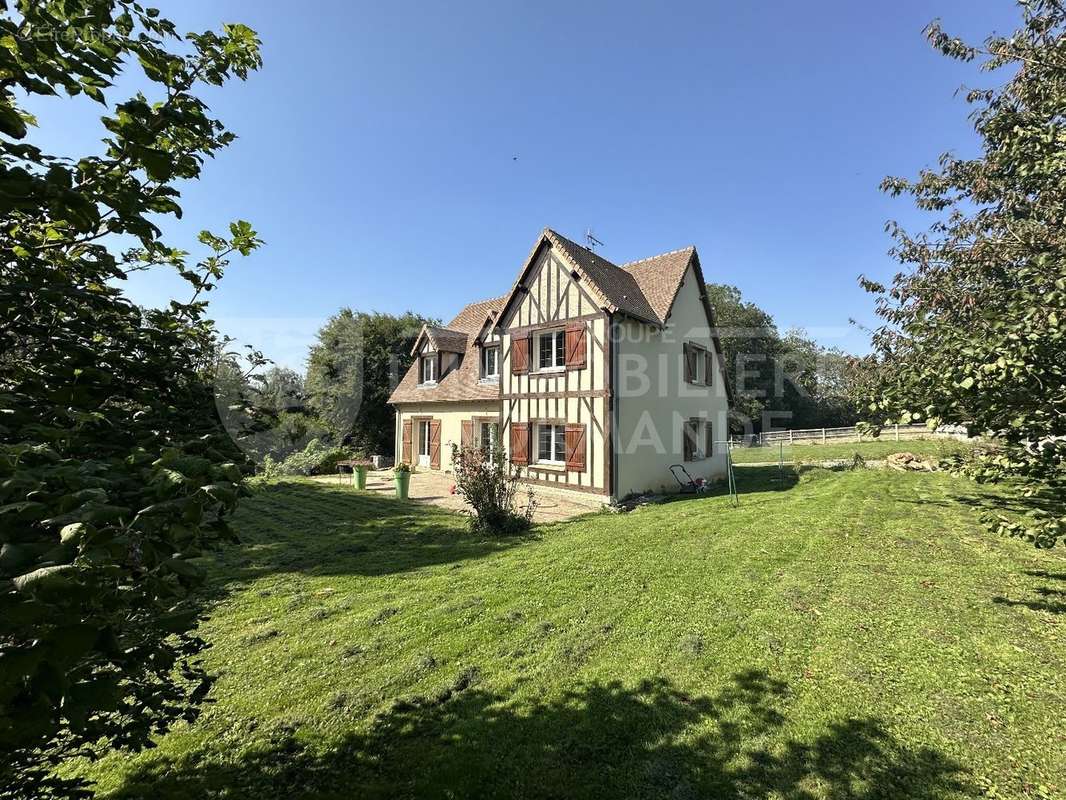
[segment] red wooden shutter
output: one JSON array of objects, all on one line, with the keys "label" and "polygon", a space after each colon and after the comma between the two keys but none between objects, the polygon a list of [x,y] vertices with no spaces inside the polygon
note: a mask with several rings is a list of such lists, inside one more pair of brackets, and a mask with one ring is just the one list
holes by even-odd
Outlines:
[{"label": "red wooden shutter", "polygon": [[695,354],[692,347],[687,343],[683,343],[683,380],[688,383],[692,383],[694,379],[695,369]]},{"label": "red wooden shutter", "polygon": [[584,472],[586,464],[586,426],[582,424],[567,424],[565,430],[566,466],[568,470]]},{"label": "red wooden shutter", "polygon": [[413,425],[411,420],[405,420],[402,425],[402,435],[401,462],[411,464],[412,446],[412,429]]},{"label": "red wooden shutter", "polygon": [[586,367],[586,327],[584,323],[571,323],[566,326],[565,333],[565,365],[567,369],[578,369]]},{"label": "red wooden shutter", "polygon": [[704,350],[705,370],[705,378],[704,383],[708,386],[713,386],[713,357],[710,350]]},{"label": "red wooden shutter", "polygon": [[512,374],[524,374],[528,372],[529,340],[528,334],[527,336],[512,338],[511,346],[511,368]]},{"label": "red wooden shutter", "polygon": [[439,420],[431,420],[430,425],[430,465],[431,469],[440,469],[441,439],[441,424]]},{"label": "red wooden shutter", "polygon": [[461,448],[469,448],[474,445],[473,428],[473,420],[463,420],[461,423]]},{"label": "red wooden shutter", "polygon": [[528,454],[530,433],[530,423],[523,423],[511,422],[511,440],[510,455],[512,463],[518,465],[524,465],[528,464],[529,458]]}]

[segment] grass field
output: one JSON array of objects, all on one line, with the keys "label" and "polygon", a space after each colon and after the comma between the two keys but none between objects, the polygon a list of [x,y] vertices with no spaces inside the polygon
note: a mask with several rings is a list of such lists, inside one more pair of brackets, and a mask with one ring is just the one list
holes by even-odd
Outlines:
[{"label": "grass field", "polygon": [[940,458],[969,451],[973,445],[957,440],[944,438],[895,441],[885,440],[840,443],[792,444],[786,443],[754,448],[737,448],[732,451],[734,464],[778,463],[779,457],[786,463],[808,463],[826,460],[849,460],[857,453],[867,460],[880,460],[893,453],[909,452],[921,457]]},{"label": "grass field", "polygon": [[1056,797],[1066,792],[1066,642],[1066,557],[987,535],[975,520],[981,506],[1007,502],[948,475],[810,469],[776,482],[777,469],[738,468],[742,505],[732,509],[724,496],[691,498],[622,515],[599,514],[539,529],[528,537],[497,541],[470,536],[460,516],[330,485],[294,481],[270,485],[243,505],[237,521],[243,540],[214,563],[214,609],[203,630],[213,645],[207,660],[220,677],[201,721],[172,731],[151,751],[75,767],[98,780],[102,795],[114,798],[659,798],[829,798]]}]

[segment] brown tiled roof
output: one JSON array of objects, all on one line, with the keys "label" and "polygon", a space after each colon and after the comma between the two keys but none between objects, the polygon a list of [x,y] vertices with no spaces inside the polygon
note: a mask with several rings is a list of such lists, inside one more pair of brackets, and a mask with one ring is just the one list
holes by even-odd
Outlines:
[{"label": "brown tiled roof", "polygon": [[545,234],[559,250],[583,272],[611,305],[619,311],[642,320],[658,324],[662,321],[655,313],[633,275],[590,250],[564,237],[550,229],[545,229]]},{"label": "brown tiled roof", "polygon": [[467,332],[446,328],[425,326],[425,333],[436,350],[455,353],[462,353],[466,351],[468,336]]},{"label": "brown tiled roof", "polygon": [[467,304],[445,328],[432,328],[438,332],[444,332],[454,340],[462,336],[462,360],[458,368],[448,373],[433,387],[419,388],[418,383],[417,360],[408,370],[390,397],[389,403],[433,402],[495,400],[499,397],[498,384],[479,384],[480,367],[477,348],[473,344],[481,327],[489,315],[498,313],[503,303],[504,297]]},{"label": "brown tiled roof", "polygon": [[[609,308],[653,324],[665,324],[687,268],[691,262],[699,282],[704,281],[694,246],[618,266],[551,229],[545,228],[525,261],[524,273],[546,238],[592,284],[592,288]],[[465,336],[463,363],[433,388],[417,388],[417,365],[412,365],[389,400],[393,403],[435,401],[491,400],[498,397],[498,387],[493,384],[479,384],[478,352],[474,342],[488,317],[497,317],[516,292],[522,276],[521,272],[511,290],[504,296],[467,305],[445,328],[433,328],[437,336],[452,337],[456,347],[460,336]],[[721,354],[721,347],[714,329],[714,316],[705,295],[701,294],[712,328],[715,349]],[[438,349],[449,349],[438,344]]]},{"label": "brown tiled roof", "polygon": [[664,323],[672,306],[686,269],[692,258],[695,248],[692,246],[622,265],[622,269],[632,275],[651,308],[657,320]]}]

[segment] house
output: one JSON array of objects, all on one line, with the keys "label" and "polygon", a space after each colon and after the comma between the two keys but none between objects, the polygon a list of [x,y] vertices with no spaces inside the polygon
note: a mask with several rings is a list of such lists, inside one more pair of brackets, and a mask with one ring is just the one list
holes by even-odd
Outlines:
[{"label": "house", "polygon": [[389,399],[396,408],[396,458],[433,470],[451,470],[451,445],[480,446],[498,436],[508,458],[523,469],[523,479],[535,485],[600,495],[606,500],[640,492],[677,488],[669,467],[680,462],[694,478],[723,478],[728,460],[724,448],[730,399],[719,342],[697,252],[693,246],[619,266],[547,228],[536,241],[511,290],[501,297],[469,304],[445,327],[425,326],[411,350],[416,359]]}]

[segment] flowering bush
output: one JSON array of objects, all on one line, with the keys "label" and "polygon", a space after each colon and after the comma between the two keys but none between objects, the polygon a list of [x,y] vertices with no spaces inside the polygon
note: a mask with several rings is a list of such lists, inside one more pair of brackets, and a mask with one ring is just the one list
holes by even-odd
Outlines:
[{"label": "flowering bush", "polygon": [[477,533],[488,533],[497,535],[519,533],[529,529],[537,504],[531,488],[527,488],[525,507],[519,510],[516,500],[520,470],[505,460],[502,450],[498,443],[493,443],[486,449],[452,446],[452,454],[455,482],[455,493],[463,497],[471,507],[471,530]]}]

